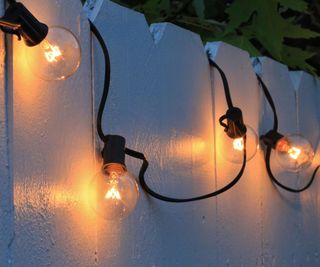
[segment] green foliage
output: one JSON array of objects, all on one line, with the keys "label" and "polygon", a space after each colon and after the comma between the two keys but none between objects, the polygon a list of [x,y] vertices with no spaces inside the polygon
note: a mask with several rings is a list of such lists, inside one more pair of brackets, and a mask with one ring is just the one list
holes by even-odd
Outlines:
[{"label": "green foliage", "polygon": [[320,43],[320,4],[318,0],[310,0],[307,2],[303,0],[114,0],[112,1],[138,11],[144,13],[149,23],[158,22],[171,22],[196,32],[200,34],[204,42],[209,41],[223,41],[248,51],[253,56],[258,56],[267,55],[285,64],[294,69],[302,69],[311,73],[320,75],[320,62],[319,64],[320,53],[319,49]]},{"label": "green foliage", "polygon": [[272,57],[288,65],[293,68],[302,68],[311,72],[315,71],[314,67],[313,67],[305,61],[313,55],[313,53],[289,46],[284,44],[285,38],[301,38],[306,39],[320,36],[320,34],[311,30],[302,28],[300,25],[294,23],[292,17],[288,18],[284,18],[279,11],[279,3],[284,8],[291,8],[298,9],[302,12],[306,12],[308,7],[302,0],[267,0],[269,1],[261,0],[252,1],[248,0],[236,0],[226,11],[229,16],[229,22],[221,38],[223,40],[223,36],[231,33],[248,37],[257,41],[263,46]]}]

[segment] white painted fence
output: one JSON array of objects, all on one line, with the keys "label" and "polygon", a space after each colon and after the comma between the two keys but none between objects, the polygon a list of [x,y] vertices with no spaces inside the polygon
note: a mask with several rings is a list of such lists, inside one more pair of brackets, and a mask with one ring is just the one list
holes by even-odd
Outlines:
[{"label": "white painted fence", "polygon": [[[183,204],[164,203],[151,198],[142,191],[136,211],[123,223],[107,222],[95,217],[88,205],[87,186],[95,172],[95,156],[101,148],[95,136],[95,112],[102,92],[103,62],[101,50],[94,40],[94,56],[91,62],[91,39],[86,14],[81,11],[80,1],[26,0],[22,2],[48,25],[62,25],[72,30],[81,42],[82,63],[78,72],[66,81],[49,82],[43,81],[32,74],[23,59],[24,43],[15,41],[5,49],[3,35],[0,44],[1,78],[0,93],[0,266],[191,266],[320,266],[320,197],[319,176],[309,191],[295,195],[277,189],[271,184],[264,167],[263,152],[259,150],[255,158],[249,162],[241,181],[231,190],[216,198],[198,202]],[[92,1],[93,9],[87,12],[107,42],[111,58],[111,88],[103,122],[106,133],[125,135],[129,147],[145,152],[151,163],[146,177],[151,186],[163,194],[179,197],[193,196],[211,191],[225,185],[238,171],[241,166],[228,163],[216,153],[217,136],[221,130],[217,120],[226,110],[221,80],[218,74],[209,68],[204,48],[199,36],[171,24],[155,24],[149,29],[143,15],[119,6],[109,1]],[[285,66],[266,58],[255,60],[255,67],[269,87],[278,110],[280,131],[284,133],[299,132],[308,138],[316,149],[319,141],[320,108],[317,104],[320,99],[320,82],[303,72],[291,73]],[[223,68],[228,78],[235,105],[242,108],[246,122],[262,135],[272,126],[272,114],[259,88],[249,56],[246,52],[223,43],[207,44],[216,62]],[[299,176],[283,172],[276,162],[272,162],[275,173],[288,185],[295,186],[303,183],[311,168]],[[128,169],[137,176],[141,162],[127,158]],[[319,150],[314,165],[319,161]]]}]

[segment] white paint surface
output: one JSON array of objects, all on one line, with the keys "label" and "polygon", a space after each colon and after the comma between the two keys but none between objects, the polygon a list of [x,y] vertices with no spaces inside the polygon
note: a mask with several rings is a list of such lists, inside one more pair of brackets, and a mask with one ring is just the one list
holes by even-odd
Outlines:
[{"label": "white paint surface", "polygon": [[[196,35],[170,24],[154,25],[153,32],[162,33],[152,36],[142,15],[105,1],[94,22],[107,42],[111,57],[111,82],[110,95],[105,113],[104,128],[107,133],[117,133],[125,136],[129,147],[145,152],[150,161],[150,168],[147,174],[148,183],[157,190],[172,197],[185,197],[197,195],[211,191],[215,188],[213,168],[213,136],[212,99],[208,64],[200,38]],[[120,224],[108,223],[101,224],[98,230],[98,263],[101,267],[107,264],[111,266],[196,266],[207,256],[207,248],[214,249],[217,243],[215,232],[215,199],[190,204],[174,205],[153,200],[141,191],[141,197],[135,212],[128,220]],[[141,162],[127,158],[128,169],[137,175]],[[98,103],[101,93],[101,82],[95,85]],[[208,263],[216,261],[213,256]],[[95,58],[101,58],[100,54]]]},{"label": "white paint surface", "polygon": [[80,41],[82,52],[82,63],[77,73],[65,81],[43,81],[31,72],[25,58],[25,46],[22,42],[14,41],[13,58],[13,77],[12,81],[14,118],[13,125],[13,137],[14,143],[13,156],[14,178],[15,230],[15,237],[12,248],[14,266],[93,266],[95,261],[96,224],[86,203],[86,189],[93,173],[93,155],[91,65],[90,53],[91,49],[89,25],[85,14],[81,12],[82,7],[80,1],[46,0],[26,0],[22,2],[42,21],[50,25],[60,25],[71,30]]},{"label": "white paint surface", "polygon": [[[263,244],[263,261],[266,266],[319,266],[319,260],[318,256],[320,247],[318,241],[319,231],[319,223],[314,222],[315,205],[319,205],[318,199],[309,195],[315,190],[319,192],[317,188],[317,181],[313,184],[312,188],[307,191],[300,194],[293,194],[273,186],[268,180],[267,182],[268,177],[265,175],[262,198],[263,232],[262,246]],[[317,143],[319,129],[317,117],[314,113],[315,109],[312,102],[309,104],[310,96],[314,92],[314,88],[307,88],[303,86],[306,82],[301,80],[300,87],[296,85],[300,83],[292,83],[292,79],[287,67],[267,58],[261,58],[261,75],[269,89],[274,100],[278,115],[279,123],[279,133],[286,134],[292,133],[301,134],[309,138],[312,143]],[[301,175],[285,172],[278,164],[271,155],[271,165],[274,173],[281,182],[289,186],[298,188],[303,186],[310,179],[311,171],[315,166],[315,164]],[[263,113],[261,125],[262,133],[272,128],[272,113],[266,99],[262,107]],[[302,122],[302,116],[306,117],[308,113],[310,117],[309,126]],[[315,126],[315,133],[309,130],[311,125]]]},{"label": "white paint surface", "polygon": [[[82,64],[78,72],[67,81],[49,82],[40,80],[31,73],[23,58],[24,43],[13,41],[13,71],[7,66],[8,74],[4,72],[4,42],[1,38],[0,130],[0,266],[151,266],[250,266],[320,266],[320,216],[319,177],[308,191],[299,195],[293,195],[273,187],[264,169],[263,152],[259,151],[254,159],[250,161],[242,179],[233,189],[217,198],[188,204],[171,204],[152,199],[141,190],[141,196],[135,212],[123,223],[106,222],[94,216],[87,204],[89,183],[95,171],[93,164],[100,148],[93,127],[95,120],[92,111],[96,110],[101,96],[104,64],[100,49],[94,40],[94,91],[92,87],[89,27],[78,0],[34,1],[23,1],[38,18],[51,25],[61,24],[70,29],[80,39],[82,51]],[[143,15],[105,0],[91,1],[93,9],[89,15],[106,41],[111,56],[111,87],[103,122],[105,132],[126,136],[128,147],[144,152],[150,161],[146,179],[155,190],[172,197],[189,197],[209,192],[226,184],[239,170],[240,166],[225,162],[216,152],[217,136],[221,128],[216,121],[226,110],[220,75],[209,68],[204,48],[199,36],[170,24],[155,24],[149,28]],[[306,74],[290,74],[285,66],[266,58],[261,58],[257,66],[273,97],[278,111],[280,132],[286,133],[298,131],[308,137],[316,148],[319,141],[319,81]],[[272,124],[272,113],[262,95],[247,53],[223,43],[214,43],[207,46],[213,58],[224,70],[228,78],[235,106],[242,108],[245,121],[261,135],[270,129]],[[286,173],[272,160],[273,171],[284,182],[291,186],[302,184],[310,170],[299,176]],[[127,168],[137,176],[141,162],[127,157]],[[5,75],[12,76],[6,87]],[[12,193],[16,212],[12,213]],[[320,162],[319,155],[314,162]]]},{"label": "white paint surface", "polygon": [[[6,266],[10,264],[11,260],[11,247],[14,234],[13,231],[13,206],[12,173],[12,129],[12,95],[7,85],[6,77],[7,75],[6,71],[7,53],[4,35],[1,31],[0,36],[0,266]],[[4,10],[4,1],[0,1],[0,13],[3,14]]]}]

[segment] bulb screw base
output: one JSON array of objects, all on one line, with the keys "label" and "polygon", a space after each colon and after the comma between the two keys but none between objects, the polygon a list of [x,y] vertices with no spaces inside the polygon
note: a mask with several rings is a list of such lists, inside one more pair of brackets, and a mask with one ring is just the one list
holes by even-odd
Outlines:
[{"label": "bulb screw base", "polygon": [[[234,107],[228,109],[225,115],[221,116],[219,120],[220,125],[224,127],[225,128],[224,130],[229,137],[233,139],[240,138],[244,137],[247,131],[247,129],[244,123],[241,109],[237,108],[238,107]],[[224,120],[227,120],[227,123],[224,122]]]},{"label": "bulb screw base", "polygon": [[105,139],[104,147],[102,151],[103,161],[104,165],[115,164],[120,164],[124,166],[125,166],[125,145],[126,141],[124,137],[117,135],[107,135]]},{"label": "bulb screw base", "polygon": [[283,135],[274,130],[270,130],[270,131],[266,133],[267,134],[261,136],[260,138],[264,143],[265,145],[270,146],[274,149],[276,148],[276,145],[278,141],[282,138],[283,138]]}]

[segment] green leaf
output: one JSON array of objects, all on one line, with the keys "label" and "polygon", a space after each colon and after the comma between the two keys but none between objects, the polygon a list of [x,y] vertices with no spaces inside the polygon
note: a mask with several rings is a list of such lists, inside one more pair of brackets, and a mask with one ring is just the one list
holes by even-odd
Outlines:
[{"label": "green leaf", "polygon": [[304,28],[300,27],[302,26],[291,24],[293,23],[286,23],[284,22],[282,26],[282,31],[284,32],[284,36],[288,38],[306,38],[304,39],[319,37],[320,35],[320,33]]},{"label": "green leaf", "polygon": [[316,69],[305,61],[310,58],[316,54],[308,51],[304,51],[301,49],[284,45],[283,47],[282,54],[282,62],[288,65],[289,67],[294,68],[303,69],[309,71],[314,74],[316,71]]},{"label": "green leaf", "polygon": [[280,4],[281,5],[285,7],[289,8],[296,11],[303,12],[307,10],[308,9],[308,5],[305,1],[301,0],[278,0]]},{"label": "green leaf", "polygon": [[252,14],[256,9],[255,2],[253,2],[249,0],[235,0],[232,5],[228,8],[227,7],[226,12],[229,16],[229,21],[224,33],[226,35],[232,32],[243,23],[247,21],[248,21]]},{"label": "green leaf", "polygon": [[282,45],[284,38],[284,33],[281,26],[284,20],[278,12],[277,9],[277,0],[271,0],[267,1],[263,0],[257,0],[255,3],[255,11],[258,13],[255,15],[251,25],[253,29],[251,30],[254,32],[257,39],[268,51],[273,57],[277,59],[281,59],[281,53]]},{"label": "green leaf", "polygon": [[260,51],[256,48],[246,36],[243,36],[234,34],[230,34],[225,36],[220,40],[233,45],[246,51],[250,54],[250,56],[256,57],[261,56],[261,55]]}]

